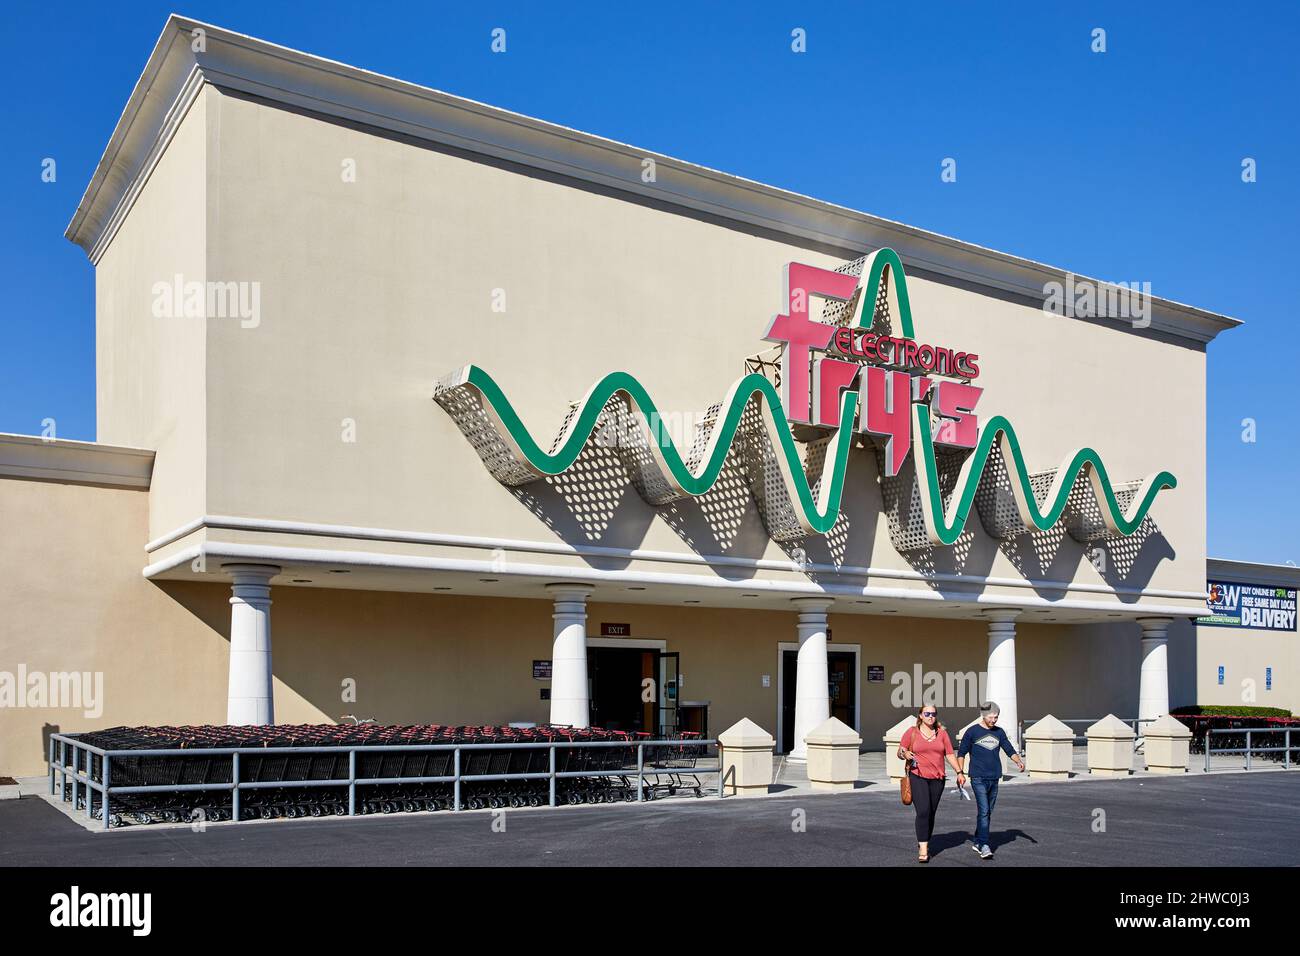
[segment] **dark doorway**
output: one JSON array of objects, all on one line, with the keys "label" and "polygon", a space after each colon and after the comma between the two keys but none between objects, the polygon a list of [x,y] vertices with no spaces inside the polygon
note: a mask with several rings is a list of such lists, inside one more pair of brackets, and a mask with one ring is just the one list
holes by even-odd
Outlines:
[{"label": "dark doorway", "polygon": [[659,651],[653,649],[610,647],[588,647],[588,673],[590,685],[590,719],[593,726],[607,729],[655,734],[659,733]]},{"label": "dark doorway", "polygon": [[[828,688],[831,715],[856,730],[855,718],[858,677],[856,669],[857,657],[855,653],[842,651],[828,651]],[[782,652],[782,735],[781,748],[783,753],[789,753],[794,747],[794,718],[797,678],[797,651],[787,650]]]}]

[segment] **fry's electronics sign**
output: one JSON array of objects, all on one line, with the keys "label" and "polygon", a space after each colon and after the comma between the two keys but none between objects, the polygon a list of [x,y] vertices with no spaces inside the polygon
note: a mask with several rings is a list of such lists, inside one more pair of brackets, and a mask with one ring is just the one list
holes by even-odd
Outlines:
[{"label": "fry's electronics sign", "polygon": [[[857,384],[861,414],[856,430],[884,440],[886,476],[897,475],[912,448],[912,403],[928,401],[933,415],[935,445],[974,449],[980,434],[975,409],[983,390],[969,382],[979,376],[978,354],[915,341],[908,327],[900,337],[870,330],[875,315],[862,316],[863,308],[875,309],[875,298],[861,293],[858,277],[793,262],[785,268],[785,293],[789,311],[774,317],[763,339],[785,346],[781,360],[781,397],[788,422],[838,429],[841,393]],[[846,303],[850,311],[848,325],[838,328],[810,318],[809,299],[814,297]],[[833,353],[816,358],[815,352]]]},{"label": "fry's electronics sign", "polygon": [[[1095,500],[1105,536],[1135,534],[1159,492],[1178,484],[1169,471],[1154,471],[1131,485],[1122,503],[1098,452],[1087,446],[1069,451],[1061,460],[1045,496],[1037,492],[1011,422],[1002,415],[977,416],[979,354],[917,340],[902,261],[892,249],[880,249],[863,258],[859,276],[794,262],[786,266],[782,313],[768,323],[765,340],[782,345],[780,387],[755,369],[736,380],[685,450],[674,440],[652,395],[629,371],[611,371],[589,388],[547,450],[529,430],[501,385],[482,367],[467,364],[436,383],[433,397],[452,417],[497,481],[514,488],[573,468],[613,400],[635,423],[628,440],[612,449],[643,500],[655,507],[708,493],[718,480],[734,442],[740,441],[767,464],[745,472],[745,480],[772,539],[786,542],[829,532],[839,518],[851,449],[860,435],[883,447],[885,477],[896,476],[912,455],[927,538],[932,545],[951,546],[965,530],[989,455],[1000,455],[1022,528],[1045,532],[1061,519],[1077,481],[1085,481]],[[941,488],[937,446],[971,450],[950,493]],[[840,304],[838,326],[811,318],[810,299]],[[800,453],[795,438],[807,439],[809,429],[825,436],[825,454],[815,459]],[[741,429],[748,407],[759,414],[761,427]],[[998,536],[1011,537],[1023,531],[1003,528]]]}]

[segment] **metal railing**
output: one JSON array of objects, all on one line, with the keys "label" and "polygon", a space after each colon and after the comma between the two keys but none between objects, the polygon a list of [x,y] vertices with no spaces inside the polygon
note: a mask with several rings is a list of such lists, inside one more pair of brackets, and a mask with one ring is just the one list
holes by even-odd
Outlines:
[{"label": "metal railing", "polygon": [[[1140,724],[1153,722],[1156,718],[1118,718],[1123,722],[1130,725],[1134,731],[1135,737],[1142,739]],[[1094,717],[1092,718],[1069,718],[1065,719],[1057,718],[1062,723],[1072,727],[1077,724],[1082,724],[1085,728],[1094,724],[1101,718]],[[1023,744],[1024,738],[1024,730],[1027,722],[1030,726],[1043,718],[1039,718],[1029,721],[1021,720],[1018,727],[1019,737]],[[1086,734],[1075,733],[1073,739],[1075,743],[1087,740]]]},{"label": "metal railing", "polygon": [[[514,780],[549,780],[549,806],[557,806],[557,781],[568,779],[632,778],[632,768],[568,771],[557,770],[557,749],[636,748],[636,802],[643,802],[647,791],[646,776],[676,773],[691,776],[718,774],[717,796],[724,797],[724,779],[721,752],[716,765],[696,766],[658,766],[653,752],[648,766],[645,748],[667,748],[669,752],[692,748],[707,748],[717,744],[716,739],[680,739],[624,741],[564,741],[472,744],[203,748],[104,750],[65,734],[50,734],[48,759],[51,796],[56,793],[56,776],[62,774],[60,796],[68,802],[68,781],[73,781],[70,799],[75,812],[80,788],[84,788],[86,817],[94,820],[94,793],[99,792],[104,830],[110,828],[112,796],[118,795],[202,791],[230,791],[232,821],[240,821],[240,793],[253,789],[339,787],[348,788],[348,816],[356,816],[356,786],[453,783],[453,810],[462,810],[462,784]],[[223,756],[231,757],[231,782],[121,786],[111,785],[112,759]],[[240,780],[240,755],[339,754],[348,754],[348,777],[319,780]],[[357,776],[357,754],[439,752],[454,751],[454,774],[447,776],[367,777]],[[465,775],[462,771],[462,754],[466,752],[515,749],[549,749],[549,770],[542,772]],[[101,780],[92,779],[91,754],[102,758]]]},{"label": "metal railing", "polygon": [[[1205,730],[1205,772],[1211,772],[1211,752],[1225,755],[1232,754],[1244,754],[1244,769],[1248,770],[1252,769],[1252,754],[1283,753],[1284,769],[1290,770],[1291,738],[1292,728],[1221,728]],[[1212,735],[1230,735],[1239,736],[1245,734],[1245,747],[1223,747],[1212,751]],[[1252,747],[1252,735],[1284,733],[1284,742],[1282,747]]]}]

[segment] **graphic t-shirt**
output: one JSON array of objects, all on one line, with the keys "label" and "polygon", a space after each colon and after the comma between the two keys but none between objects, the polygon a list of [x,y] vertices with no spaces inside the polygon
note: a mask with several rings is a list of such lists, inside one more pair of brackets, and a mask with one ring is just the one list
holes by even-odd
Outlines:
[{"label": "graphic t-shirt", "polygon": [[998,751],[1003,750],[1010,756],[1017,754],[1002,728],[997,726],[990,729],[984,725],[982,721],[978,721],[967,730],[963,736],[958,753],[959,757],[970,755],[968,774],[971,778],[984,779],[996,779],[1001,777],[1003,770]]},{"label": "graphic t-shirt", "polygon": [[908,771],[924,778],[935,779],[944,779],[946,775],[944,764],[945,755],[954,753],[950,739],[946,731],[941,729],[935,739],[929,740],[915,728],[908,728],[900,742],[905,750],[912,750],[916,755],[917,767]]}]

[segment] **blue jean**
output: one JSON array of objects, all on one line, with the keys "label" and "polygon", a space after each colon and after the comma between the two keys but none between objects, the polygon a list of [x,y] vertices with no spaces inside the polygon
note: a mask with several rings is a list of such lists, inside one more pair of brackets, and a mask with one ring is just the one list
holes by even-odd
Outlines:
[{"label": "blue jean", "polygon": [[970,783],[977,805],[977,823],[974,841],[977,846],[984,846],[988,844],[991,819],[998,792],[999,778],[971,778]]}]

